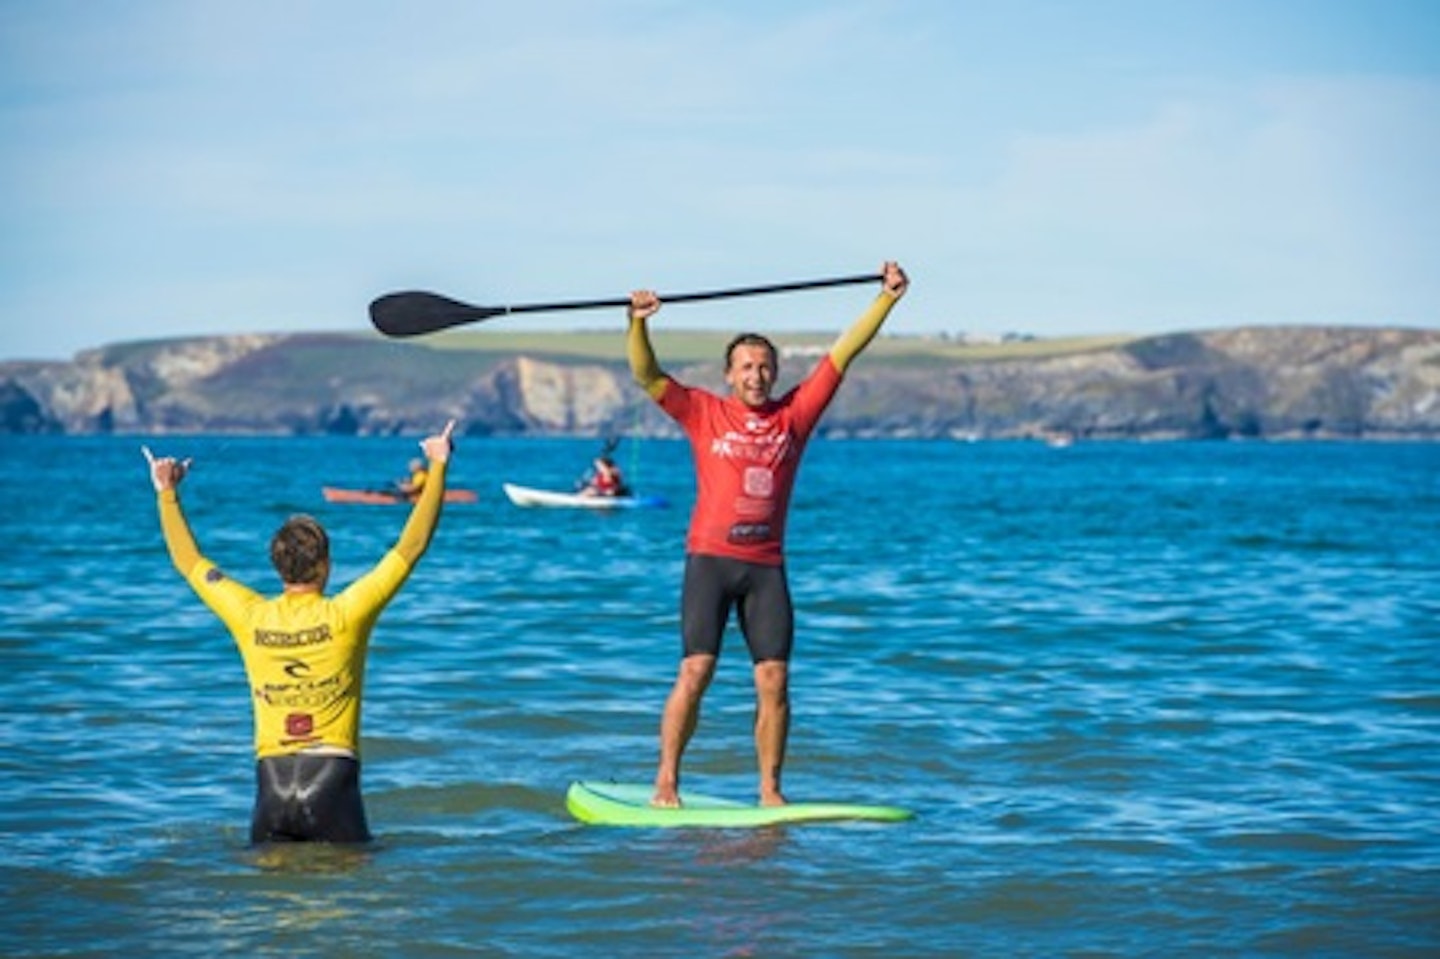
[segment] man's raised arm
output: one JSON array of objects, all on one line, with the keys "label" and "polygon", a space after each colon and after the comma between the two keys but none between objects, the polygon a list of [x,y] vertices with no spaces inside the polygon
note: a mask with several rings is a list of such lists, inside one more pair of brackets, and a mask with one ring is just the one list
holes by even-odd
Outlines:
[{"label": "man's raised arm", "polygon": [[646,290],[632,292],[628,312],[629,324],[627,334],[627,356],[634,379],[652,398],[658,400],[664,390],[667,377],[659,365],[648,335],[647,319],[660,309],[661,303],[655,293]]},{"label": "man's raised arm", "polygon": [[413,567],[427,549],[437,526],[446,485],[446,469],[453,447],[452,435],[456,421],[450,420],[441,433],[427,437],[421,444],[429,463],[428,476],[394,549]]},{"label": "man's raised arm", "polygon": [[893,307],[904,294],[908,286],[908,278],[896,262],[890,261],[884,264],[882,275],[883,289],[872,304],[837,340],[830,350],[830,357],[839,372],[844,373],[851,362],[866,348],[876,335]]}]

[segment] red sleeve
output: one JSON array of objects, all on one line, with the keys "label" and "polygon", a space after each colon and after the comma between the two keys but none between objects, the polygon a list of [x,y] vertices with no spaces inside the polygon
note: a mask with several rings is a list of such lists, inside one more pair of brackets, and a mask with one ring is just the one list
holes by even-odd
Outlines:
[{"label": "red sleeve", "polygon": [[661,408],[672,418],[679,422],[684,423],[691,410],[691,389],[666,374],[664,390],[656,401]]},{"label": "red sleeve", "polygon": [[820,361],[805,380],[796,387],[790,404],[793,417],[792,424],[802,439],[808,438],[836,393],[843,376],[827,353]]}]

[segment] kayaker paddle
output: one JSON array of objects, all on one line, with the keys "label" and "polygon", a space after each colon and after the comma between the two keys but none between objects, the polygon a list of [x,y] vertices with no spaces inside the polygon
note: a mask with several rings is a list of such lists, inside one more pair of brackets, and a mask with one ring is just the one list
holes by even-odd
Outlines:
[{"label": "kayaker paddle", "polygon": [[[369,309],[373,325],[388,337],[412,337],[509,314],[621,307],[629,306],[629,297],[487,307],[473,305],[432,293],[420,291],[403,291],[384,295],[371,302]],[[742,297],[875,282],[881,279],[881,274],[868,273],[859,275],[682,294],[659,294],[662,302],[671,303]]]}]

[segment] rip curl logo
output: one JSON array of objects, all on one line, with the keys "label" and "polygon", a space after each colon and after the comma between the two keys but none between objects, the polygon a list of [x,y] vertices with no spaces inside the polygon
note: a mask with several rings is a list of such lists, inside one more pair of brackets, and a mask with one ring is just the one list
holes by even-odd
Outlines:
[{"label": "rip curl logo", "polygon": [[747,418],[744,425],[746,430],[751,433],[759,433],[768,432],[771,428],[771,420],[767,418],[763,418],[751,416]]}]

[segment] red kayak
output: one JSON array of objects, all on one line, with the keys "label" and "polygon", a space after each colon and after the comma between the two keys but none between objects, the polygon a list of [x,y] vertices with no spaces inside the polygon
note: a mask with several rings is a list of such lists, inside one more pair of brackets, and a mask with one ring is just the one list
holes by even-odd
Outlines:
[{"label": "red kayak", "polygon": [[[410,499],[395,491],[350,489],[326,486],[321,488],[325,501],[333,503],[373,505],[390,505],[410,503]],[[478,495],[474,490],[460,489],[446,489],[444,497],[445,503],[473,503],[478,501]]]}]

